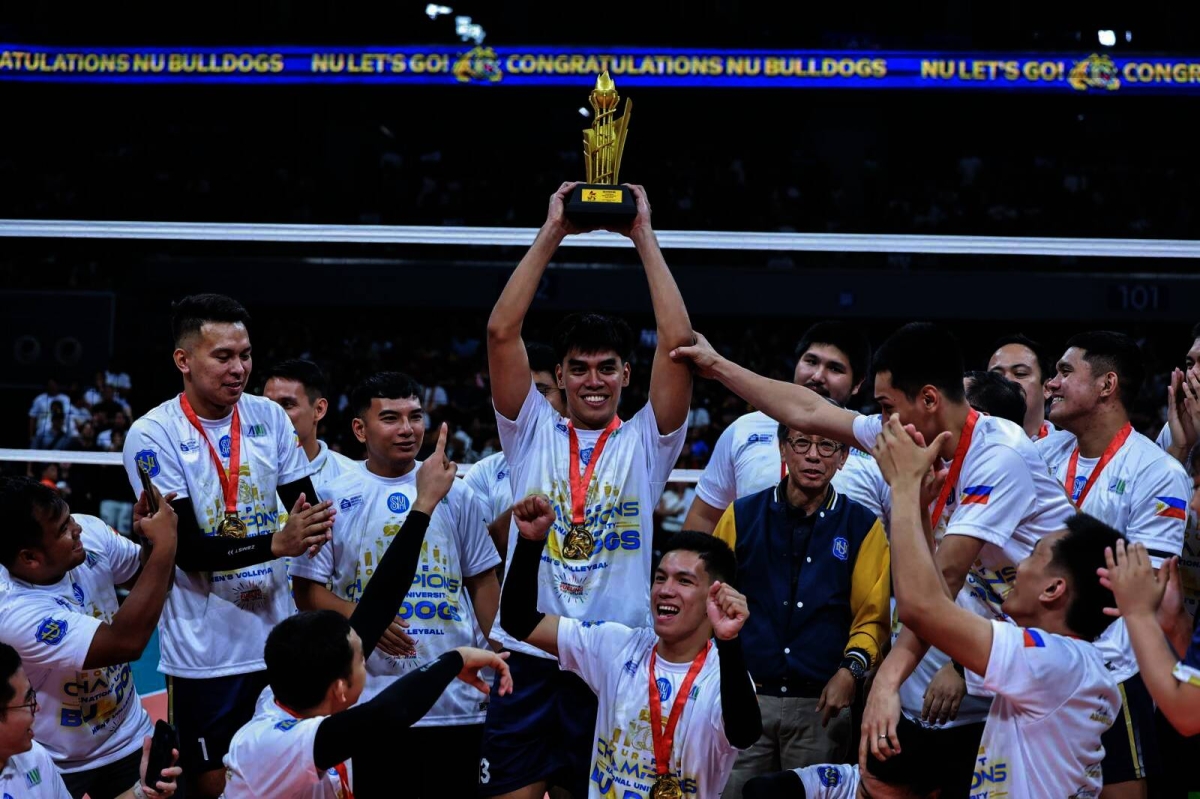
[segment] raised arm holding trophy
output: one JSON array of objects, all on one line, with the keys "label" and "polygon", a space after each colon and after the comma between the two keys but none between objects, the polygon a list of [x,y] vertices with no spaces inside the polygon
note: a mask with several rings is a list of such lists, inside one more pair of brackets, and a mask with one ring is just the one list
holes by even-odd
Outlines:
[{"label": "raised arm holding trophy", "polygon": [[[651,514],[685,441],[692,386],[691,369],[669,359],[671,348],[695,341],[686,307],[656,240],[647,193],[639,185],[615,183],[629,114],[614,120],[618,97],[608,75],[601,75],[591,99],[598,116],[585,137],[589,185],[565,182],[550,196],[544,224],[511,276],[493,310],[487,327],[487,354],[498,433],[510,467],[509,480],[516,501],[540,494],[554,510],[554,519],[530,559],[518,559],[529,568],[525,578],[512,579],[519,534],[510,529],[505,586],[519,584],[533,593],[527,607],[567,619],[604,620],[634,628],[648,625],[654,528]],[[577,798],[608,791],[608,766],[598,772],[590,766],[599,745],[617,750],[609,729],[597,738],[597,694],[577,674],[562,671],[545,651],[506,631],[507,611],[501,611],[492,629],[492,639],[512,652],[513,695],[492,694],[483,735],[480,794],[507,799],[543,795],[547,787],[562,786]],[[648,403],[624,420],[617,415],[623,389],[630,384],[634,336],[627,322],[603,313],[573,313],[562,320],[554,337],[556,352],[555,378],[566,399],[565,415],[549,404],[532,381],[521,328],[551,260],[566,236],[604,228],[626,236],[634,245],[645,272],[657,330],[657,348],[651,369]],[[634,684],[635,702],[646,702],[646,682]],[[602,295],[569,298],[573,305],[604,300]],[[572,217],[568,206],[588,209]],[[643,798],[652,785],[644,779]]]}]

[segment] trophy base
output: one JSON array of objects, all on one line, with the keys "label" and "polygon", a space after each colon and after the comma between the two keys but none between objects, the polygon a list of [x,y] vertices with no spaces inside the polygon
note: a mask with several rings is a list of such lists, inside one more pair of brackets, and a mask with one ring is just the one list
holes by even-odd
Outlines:
[{"label": "trophy base", "polygon": [[626,185],[580,184],[573,191],[564,208],[565,215],[574,223],[582,227],[590,228],[626,224],[637,215],[636,201],[632,192]]}]

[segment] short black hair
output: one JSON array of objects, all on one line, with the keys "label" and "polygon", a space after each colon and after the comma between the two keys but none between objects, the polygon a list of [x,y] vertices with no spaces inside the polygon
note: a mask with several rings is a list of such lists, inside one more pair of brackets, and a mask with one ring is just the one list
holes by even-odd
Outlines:
[{"label": "short black hair", "polygon": [[0,478],[0,518],[5,522],[0,533],[0,565],[10,569],[22,549],[41,548],[45,542],[43,528],[36,515],[39,510],[51,518],[56,518],[66,506],[66,502],[59,493],[38,481],[28,477]]},{"label": "short black hair", "polygon": [[796,346],[795,355],[798,359],[814,344],[830,345],[840,350],[849,360],[852,383],[856,385],[863,380],[871,362],[871,347],[867,337],[858,326],[841,321],[831,320],[814,323],[804,333]]},{"label": "short black hair", "polygon": [[380,372],[368,377],[352,390],[350,408],[357,417],[362,418],[370,408],[373,399],[402,399],[415,398],[422,402],[422,388],[412,377],[400,372]]},{"label": "short black hair", "polygon": [[330,686],[339,678],[349,679],[353,666],[353,651],[349,641],[351,627],[346,617],[332,609],[296,613],[276,625],[268,635],[264,650],[268,681],[277,700],[283,705],[301,712],[314,708],[323,701]]},{"label": "short black hair", "polygon": [[924,385],[933,385],[951,402],[962,402],[965,396],[962,380],[964,370],[961,350],[957,341],[948,330],[930,323],[914,322],[902,327],[890,336],[876,352],[872,361],[872,370],[875,375],[885,371],[890,373],[892,385],[911,399],[915,398]]},{"label": "short black hair", "polygon": [[314,403],[328,394],[328,380],[323,370],[315,363],[305,359],[296,358],[282,361],[275,364],[267,369],[264,378],[264,386],[267,381],[273,378],[298,382],[303,386],[310,403]]},{"label": "short black hair", "polygon": [[555,362],[561,364],[572,350],[584,356],[614,350],[623,362],[628,360],[634,346],[634,335],[629,325],[619,317],[594,313],[575,313],[567,316],[559,324],[554,337]]},{"label": "short black hair", "polygon": [[1200,323],[1197,323],[1192,329],[1191,336],[1192,334],[1192,340],[1200,339]]},{"label": "short black hair", "polygon": [[228,296],[214,293],[206,293],[188,296],[172,304],[172,336],[176,347],[187,336],[199,332],[205,322],[230,323],[241,323],[248,328],[251,320],[250,315],[240,303]]},{"label": "short black hair", "polygon": [[1066,626],[1082,638],[1089,641],[1096,640],[1114,619],[1103,612],[1104,607],[1117,607],[1112,591],[1102,586],[1097,576],[1097,570],[1106,565],[1105,548],[1116,548],[1117,541],[1126,540],[1117,530],[1087,514],[1079,513],[1067,519],[1067,533],[1054,543],[1050,566],[1068,578],[1073,597],[1066,613]]},{"label": "short black hair", "polygon": [[1186,465],[1188,470],[1189,476],[1193,478],[1200,474],[1200,441],[1192,449],[1188,457]]},{"label": "short black hair", "polygon": [[982,413],[1011,421],[1019,426],[1023,425],[1027,406],[1023,388],[1017,383],[1006,378],[995,372],[979,370],[973,370],[965,373],[963,378],[971,381],[971,386],[964,391],[969,405]]},{"label": "short black hair", "polygon": [[1143,353],[1135,341],[1126,334],[1113,331],[1090,331],[1073,336],[1067,342],[1067,350],[1073,347],[1084,351],[1083,359],[1088,363],[1094,374],[1103,374],[1110,371],[1116,373],[1119,383],[1119,398],[1126,411],[1132,410],[1145,376],[1145,369]]},{"label": "short black hair", "polygon": [[6,643],[0,643],[0,720],[6,718],[7,708],[15,698],[15,691],[10,683],[11,679],[22,664],[19,654],[13,647]]},{"label": "short black hair", "polygon": [[674,534],[662,549],[663,558],[670,552],[679,550],[696,553],[703,562],[711,580],[736,585],[737,569],[736,557],[728,545],[721,539],[709,534],[688,530],[684,530]]},{"label": "short black hair", "polygon": [[531,372],[547,372],[553,375],[557,364],[561,363],[561,359],[556,359],[554,349],[549,345],[538,342],[531,342],[526,344],[526,350]]},{"label": "short black hair", "polygon": [[1018,345],[1027,348],[1034,354],[1040,375],[1040,382],[1047,380],[1054,372],[1054,364],[1047,358],[1045,350],[1040,343],[1021,333],[1015,333],[1000,337],[992,344],[991,353],[995,353],[1000,348],[1010,345]]}]

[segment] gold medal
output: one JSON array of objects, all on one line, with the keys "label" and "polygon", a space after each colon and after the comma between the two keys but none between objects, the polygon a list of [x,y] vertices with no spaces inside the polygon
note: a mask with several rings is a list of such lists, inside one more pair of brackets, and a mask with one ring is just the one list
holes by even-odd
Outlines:
[{"label": "gold medal", "polygon": [[246,523],[240,519],[236,513],[227,513],[219,524],[217,530],[217,534],[222,537],[241,538],[247,537],[248,531]]},{"label": "gold medal", "polygon": [[673,775],[664,774],[657,777],[653,785],[649,794],[650,799],[682,799],[683,793],[681,785],[678,779]]},{"label": "gold medal", "polygon": [[569,560],[585,560],[590,558],[595,548],[595,538],[585,524],[573,524],[563,540],[562,551],[562,556]]}]

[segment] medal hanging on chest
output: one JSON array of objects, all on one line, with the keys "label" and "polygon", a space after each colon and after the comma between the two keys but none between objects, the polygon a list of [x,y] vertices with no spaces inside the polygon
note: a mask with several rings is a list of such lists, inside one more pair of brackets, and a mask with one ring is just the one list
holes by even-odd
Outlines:
[{"label": "medal hanging on chest", "polygon": [[571,523],[568,533],[564,536],[561,550],[563,558],[569,560],[589,560],[596,548],[596,537],[585,522],[585,512],[587,492],[597,465],[609,437],[621,424],[620,419],[615,415],[600,435],[582,475],[580,473],[580,451],[578,437],[572,422],[568,422],[568,432],[570,445],[569,474],[571,491],[572,515]]},{"label": "medal hanging on chest", "polygon": [[244,538],[248,536],[248,527],[240,517],[237,508],[240,461],[240,443],[241,433],[238,407],[234,405],[231,422],[229,464],[228,471],[222,466],[220,458],[197,415],[191,406],[185,393],[179,399],[185,416],[196,430],[207,446],[221,486],[224,506],[224,516],[218,524],[216,534],[221,537]]},{"label": "medal hanging on chest", "polygon": [[692,662],[673,702],[665,729],[662,724],[661,704],[663,700],[656,679],[656,649],[651,650],[649,666],[649,708],[656,776],[649,795],[651,799],[682,799],[683,794],[681,782],[671,771],[672,750],[675,732],[693,685],[705,662],[712,645],[711,639]]}]

